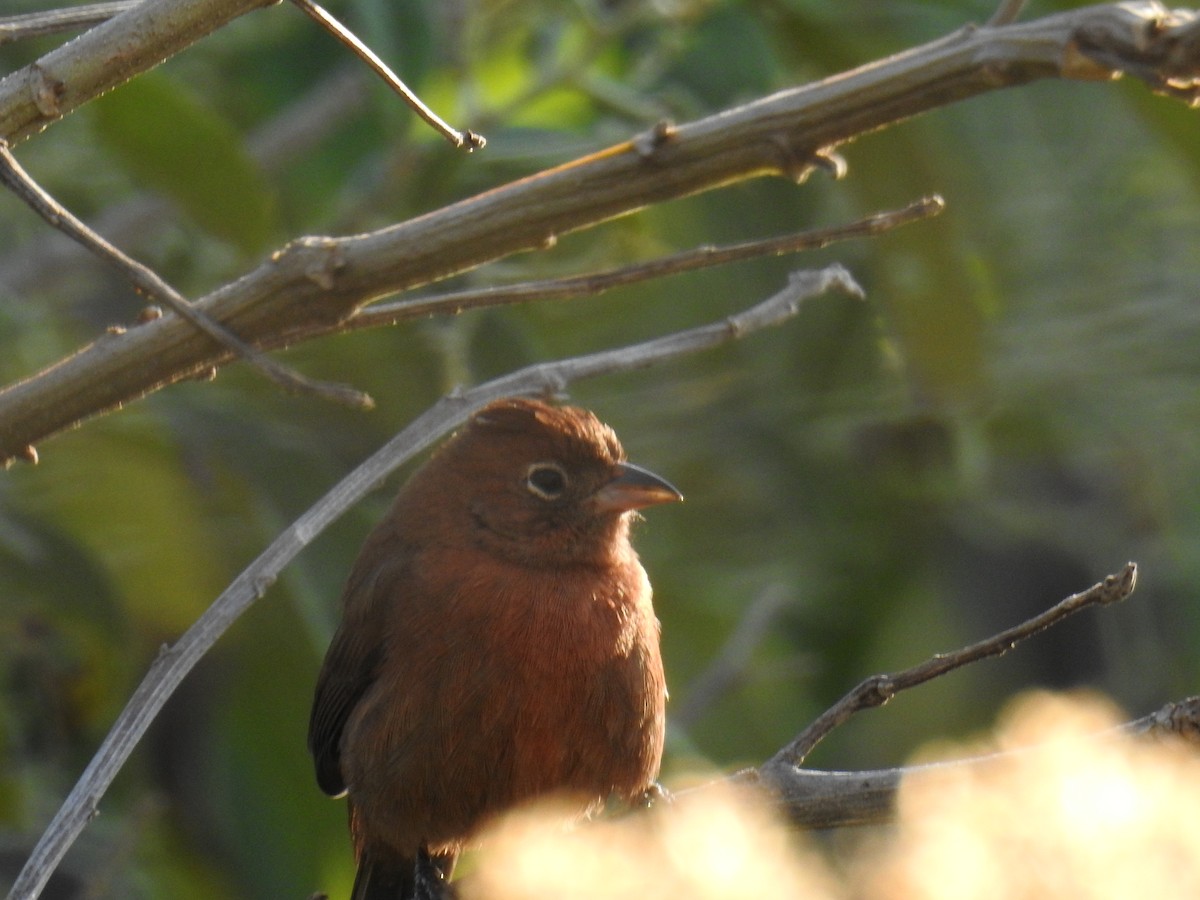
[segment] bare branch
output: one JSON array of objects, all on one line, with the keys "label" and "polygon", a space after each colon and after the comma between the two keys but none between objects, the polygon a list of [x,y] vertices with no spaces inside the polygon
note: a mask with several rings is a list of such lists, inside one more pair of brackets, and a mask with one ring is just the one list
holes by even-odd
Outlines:
[{"label": "bare branch", "polygon": [[289,391],[315,395],[360,408],[370,408],[374,404],[369,396],[346,386],[314,381],[282,365],[242,340],[199,310],[151,269],[130,257],[106,241],[59,203],[33,180],[15,158],[4,140],[0,137],[0,182],[6,186],[50,225],[114,266],[127,278],[135,289],[150,300],[161,302],[198,330],[238,357],[248,362],[275,384]]},{"label": "bare branch", "polygon": [[[802,181],[828,149],[859,134],[969,96],[1046,77],[1105,78],[1124,66],[1156,87],[1190,98],[1200,91],[1189,79],[1200,79],[1200,22],[1192,12],[1169,12],[1150,2],[1084,8],[1006,27],[969,30],[827,80],[780,93],[684,126],[655,128],[643,136],[380,231],[346,238],[305,238],[291,243],[247,275],[197,301],[197,306],[254,345],[285,343],[298,335],[337,331],[364,303],[426,284],[518,252],[549,246],[556,237],[656,203],[752,177],[777,174]],[[229,358],[175,317],[167,316],[113,339],[102,339],[46,371],[0,392],[0,460],[88,417],[117,407],[163,386],[213,370]],[[29,106],[31,69],[0,80],[0,133],[25,134],[30,125],[48,121]],[[70,48],[130,16],[145,15],[141,6],[72,41]],[[42,78],[62,63],[49,55],[39,63]],[[199,0],[164,0],[145,6],[157,9]],[[79,102],[73,88],[63,92],[69,103]]]},{"label": "bare branch", "polygon": [[84,103],[146,71],[243,14],[275,2],[271,0],[156,0],[135,5],[0,80],[0,135],[14,145],[39,131]]},{"label": "bare branch", "polygon": [[142,0],[108,0],[110,1],[79,6],[4,17],[0,17],[0,46],[8,43],[92,26],[103,22],[137,5]]},{"label": "bare branch", "polygon": [[914,687],[981,659],[1004,655],[1018,643],[1051,627],[1071,615],[1090,606],[1115,604],[1129,596],[1136,586],[1137,566],[1130,561],[1121,572],[1111,575],[1087,590],[1064,599],[1053,607],[1021,624],[972,645],[950,653],[938,654],[924,662],[894,675],[879,675],[866,679],[820,716],[761,768],[764,777],[770,778],[775,770],[796,768],[824,737],[859,711],[885,705],[897,692]]},{"label": "bare branch", "polygon": [[464,148],[469,152],[482,148],[487,144],[483,136],[469,130],[459,131],[448,124],[431,109],[368,47],[352,32],[326,10],[312,0],[291,0],[300,9],[368,66],[374,72],[417,114],[456,148]]},{"label": "bare branch", "polygon": [[[849,771],[810,770],[795,767],[773,770],[769,779],[760,779],[758,770],[748,770],[731,777],[740,784],[764,784],[769,790],[766,800],[783,813],[793,825],[805,829],[823,829],[888,823],[894,819],[896,795],[903,778],[938,768],[990,765],[1014,753],[1037,752],[1035,746],[1027,749],[929,764],[875,770]],[[1200,697],[1193,697],[1170,703],[1154,713],[1128,723],[1117,730],[1096,734],[1097,741],[1120,736],[1181,738],[1195,743],[1200,741]]]},{"label": "bare branch", "polygon": [[263,594],[289,562],[326,527],[379,484],[392,471],[486,403],[505,395],[557,393],[578,379],[644,368],[685,353],[710,348],[745,336],[759,328],[781,324],[797,313],[803,300],[834,288],[859,296],[862,291],[841,266],[794,274],[782,292],[727,320],[639,344],[529,367],[440,400],[345,478],[274,540],[230,585],[172,647],[165,646],[112,727],[95,756],[40,839],[9,894],[9,900],[34,900],[67,850],[97,812],[99,801],[161,708],[185,676],[238,617]]},{"label": "bare branch", "polygon": [[878,235],[897,227],[941,214],[945,202],[934,194],[898,210],[877,213],[844,225],[805,231],[783,236],[719,247],[703,246],[646,262],[588,274],[496,287],[473,289],[376,305],[360,310],[341,325],[345,331],[391,324],[420,317],[544,300],[560,300],[601,294],[613,288],[705,268],[769,256],[776,256],[823,248],[840,241]]},{"label": "bare branch", "polygon": [[1194,696],[1180,701],[1168,703],[1155,712],[1127,724],[1120,730],[1135,736],[1144,735],[1179,738],[1200,745],[1200,697]]},{"label": "bare branch", "polygon": [[[730,777],[737,783],[759,785],[768,790],[771,801],[798,827],[816,829],[887,823],[893,819],[896,793],[903,778],[911,774],[949,766],[980,766],[1017,753],[1035,752],[1037,747],[931,764],[862,771],[825,771],[800,768],[802,755],[857,708],[879,705],[897,690],[915,686],[958,667],[991,656],[1002,655],[1018,641],[1056,625],[1075,612],[1094,605],[1108,605],[1125,599],[1135,587],[1137,567],[1131,562],[1120,572],[1109,576],[1091,588],[1067,598],[1026,623],[949,654],[939,655],[898,675],[867,679],[759,769],[748,769]],[[1200,745],[1200,696],[1166,704],[1155,712],[1111,730],[1096,733],[1097,741],[1114,737],[1174,737]],[[866,696],[866,704],[854,705]]]}]

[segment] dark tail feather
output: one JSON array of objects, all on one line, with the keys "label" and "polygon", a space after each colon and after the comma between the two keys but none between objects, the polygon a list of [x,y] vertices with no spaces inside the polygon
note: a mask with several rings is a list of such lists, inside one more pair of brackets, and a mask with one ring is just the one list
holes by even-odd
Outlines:
[{"label": "dark tail feather", "polygon": [[351,900],[415,900],[415,889],[414,878],[415,860],[407,859],[383,861],[373,858],[369,853],[364,853],[359,864],[351,894]]},{"label": "dark tail feather", "polygon": [[360,860],[350,900],[454,900],[456,893],[447,880],[456,860],[456,855],[443,855],[432,857],[422,848],[416,859],[389,857],[384,859],[364,851]]}]

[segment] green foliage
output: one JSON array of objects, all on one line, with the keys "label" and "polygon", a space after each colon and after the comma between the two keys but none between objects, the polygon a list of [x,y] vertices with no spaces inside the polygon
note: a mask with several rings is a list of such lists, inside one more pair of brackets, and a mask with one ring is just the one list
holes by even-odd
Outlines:
[{"label": "green foliage", "polygon": [[[980,727],[1008,694],[1031,685],[1096,684],[1139,712],[1196,689],[1200,542],[1200,364],[1194,288],[1200,275],[1200,161],[1196,114],[1133,85],[1045,83],[975,99],[849,145],[846,180],[759,181],[653,208],[459,279],[482,285],[595,269],[690,247],[835,223],[939,191],[949,210],[936,221],[796,259],[767,260],[628,288],[594,299],[479,312],[304,344],[283,357],[309,375],[355,383],[379,401],[369,415],[283,395],[238,365],[211,382],[179,385],[40,447],[42,464],[5,472],[0,495],[0,828],[24,847],[58,804],[163,642],[170,641],[277,532],[443,391],[534,361],[626,343],[723,316],[777,291],[790,268],[841,260],[865,286],[869,300],[817,299],[784,329],[662,368],[577,386],[572,397],[615,425],[632,458],[673,479],[689,502],[648,513],[637,540],[655,585],[674,706],[681,706],[748,609],[773,591],[788,599],[730,688],[670,736],[670,772],[701,758],[720,767],[759,762],[858,679],[996,631],[1136,558],[1144,568],[1134,600],[864,718],[821,749],[818,765],[895,764],[923,740]],[[351,233],[385,225],[624,139],[663,117],[681,121],[905,49],[989,14],[993,3],[764,0],[443,3],[360,0],[335,6],[448,121],[486,133],[487,150],[466,158],[429,133],[381,87],[356,92],[304,137],[303,152],[261,156],[262,139],[348,59],[287,4],[257,11],[17,149],[37,177],[91,221],[165,193],[176,208],[114,238],[192,297],[237,276],[250,257],[299,234]],[[105,829],[88,831],[98,854],[79,858],[84,873],[122,869],[108,896],[199,896],[295,898],[317,889],[345,893],[351,868],[341,806],[318,795],[304,746],[307,706],[343,576],[393,484],[319,538],[201,665],[102,806]],[[0,355],[6,382],[25,376],[132,314],[129,293],[79,255],[38,264],[49,236],[25,209],[0,205]],[[12,69],[32,52],[6,48],[0,64]],[[1078,4],[1038,2],[1027,16]]]},{"label": "green foliage", "polygon": [[204,230],[248,252],[263,249],[274,233],[273,195],[232,124],[183,84],[152,71],[94,102],[90,109],[95,118],[95,134],[122,167],[143,186],[164,192]]}]

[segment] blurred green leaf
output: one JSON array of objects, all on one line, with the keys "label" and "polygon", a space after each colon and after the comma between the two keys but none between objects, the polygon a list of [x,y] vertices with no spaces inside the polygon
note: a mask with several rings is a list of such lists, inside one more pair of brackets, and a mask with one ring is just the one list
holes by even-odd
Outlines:
[{"label": "blurred green leaf", "polygon": [[57,446],[53,466],[40,467],[21,483],[21,499],[34,514],[50,519],[104,564],[139,634],[153,641],[182,632],[221,590],[229,573],[222,563],[218,535],[210,527],[212,521],[203,490],[189,477],[180,449],[153,419],[135,414],[108,420],[83,434],[62,440]]},{"label": "blurred green leaf", "polygon": [[136,79],[96,101],[92,106],[98,138],[136,180],[167,195],[202,228],[248,253],[263,249],[274,233],[274,197],[259,168],[246,152],[243,141],[227,119],[186,86],[156,71]]}]

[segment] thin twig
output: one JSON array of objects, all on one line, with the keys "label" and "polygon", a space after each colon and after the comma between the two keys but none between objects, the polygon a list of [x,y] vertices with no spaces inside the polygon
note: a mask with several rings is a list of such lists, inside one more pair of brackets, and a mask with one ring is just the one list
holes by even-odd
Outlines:
[{"label": "thin twig", "polygon": [[431,109],[368,47],[349,29],[313,0],[291,0],[294,4],[365,63],[425,121],[456,148],[464,148],[469,152],[482,148],[487,144],[484,137],[470,130],[460,131],[449,125]]},{"label": "thin twig", "polygon": [[1025,5],[1026,0],[1002,0],[996,10],[986,23],[988,27],[999,27],[1013,23],[1018,19]]},{"label": "thin twig", "polygon": [[49,10],[4,17],[0,17],[0,46],[8,43],[92,26],[105,21],[137,5],[143,0],[111,0],[77,7]]},{"label": "thin twig", "polygon": [[893,675],[879,675],[866,679],[822,714],[761,768],[766,773],[773,769],[798,767],[821,740],[859,711],[884,705],[898,692],[914,687],[981,659],[1000,656],[1014,648],[1017,643],[1051,627],[1063,619],[1089,606],[1111,604],[1126,599],[1136,586],[1137,565],[1130,561],[1121,572],[1111,575],[1087,590],[1062,600],[1053,607],[1019,625],[979,642],[951,653],[939,654],[920,664]]},{"label": "thin twig", "polygon": [[682,354],[712,347],[749,335],[755,329],[781,324],[795,315],[804,299],[835,289],[861,297],[861,290],[842,266],[831,266],[823,270],[795,273],[784,290],[761,303],[723,321],[642,343],[549,363],[539,364],[443,398],[360,465],[273,541],[253,563],[242,572],[172,647],[165,646],[117,719],[89,765],[36,845],[9,894],[9,900],[36,899],[60,860],[98,810],[99,801],[160,710],[185,676],[229,627],[274,582],[285,565],[330,524],[379,484],[387,475],[483,405],[503,395],[557,393],[575,380],[643,368]]},{"label": "thin twig", "polygon": [[183,319],[259,370],[270,380],[286,390],[319,396],[355,407],[370,408],[374,403],[368,395],[347,386],[312,380],[284,366],[243,341],[192,304],[150,268],[133,259],[108,242],[50,196],[20,165],[4,140],[0,138],[0,181],[49,224],[100,257],[113,264],[146,299],[163,303]]},{"label": "thin twig", "polygon": [[705,268],[758,258],[788,254],[823,248],[840,241],[878,235],[899,226],[939,215],[946,205],[940,196],[931,194],[900,209],[877,213],[843,225],[804,231],[783,236],[718,247],[703,246],[645,262],[587,274],[529,282],[506,286],[470,289],[380,304],[362,309],[342,323],[345,331],[394,324],[400,321],[436,314],[458,313],[469,310],[553,299],[558,300],[598,295],[613,288]]},{"label": "thin twig", "polygon": [[[799,768],[797,754],[805,752],[801,742],[811,747],[820,736],[806,737],[813,726],[759,769],[747,769],[700,787],[683,790],[682,795],[726,783],[767,788],[763,799],[801,829],[824,829],[884,823],[894,820],[896,795],[902,780],[911,775],[941,769],[989,765],[1017,754],[1037,752],[1037,746],[934,763],[856,771],[828,771]],[[1072,613],[1091,605],[1113,604],[1130,595],[1136,579],[1136,565],[1130,562],[1124,569],[1086,591],[1069,597],[1022,625],[950,654],[940,655],[899,675],[870,678],[833,708],[840,711],[864,689],[872,706],[901,688],[915,686],[959,666],[1002,653],[1022,639],[1061,622]],[[1200,745],[1200,697],[1167,704],[1154,713],[1117,727],[1096,732],[1097,741],[1145,736],[1176,737]],[[839,713],[824,732],[846,718]],[[880,680],[891,682],[887,689],[879,690]]]}]

